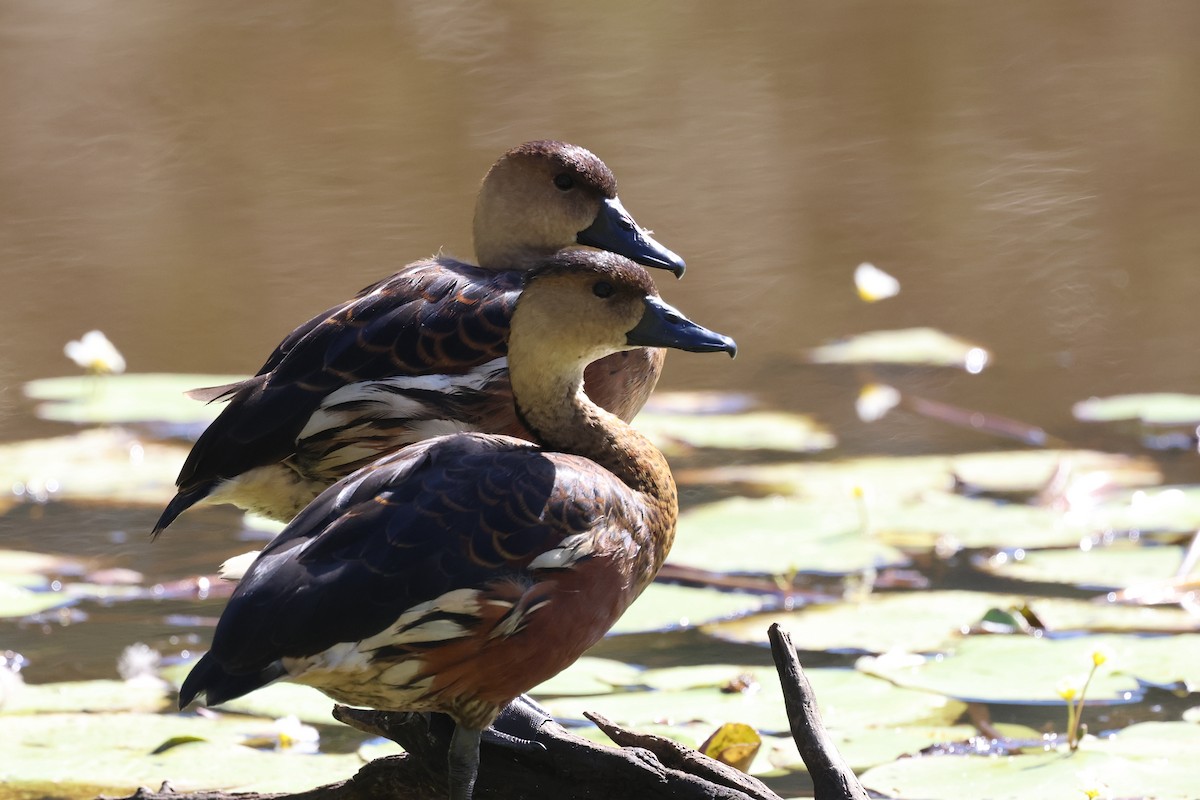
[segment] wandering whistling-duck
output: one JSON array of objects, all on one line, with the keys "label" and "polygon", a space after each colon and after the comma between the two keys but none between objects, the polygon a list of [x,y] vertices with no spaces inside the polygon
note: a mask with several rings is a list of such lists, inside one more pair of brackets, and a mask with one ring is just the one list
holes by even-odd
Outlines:
[{"label": "wandering whistling-duck", "polygon": [[[177,479],[178,492],[155,524],[155,536],[197,501],[228,502],[282,521],[289,520],[325,487],[383,454],[425,438],[465,429],[527,437],[529,433],[514,414],[507,376],[506,345],[509,321],[525,269],[561,249],[581,244],[618,253],[645,265],[683,273],[684,262],[637,225],[618,200],[615,179],[606,164],[586,149],[559,142],[535,140],[508,151],[491,167],[479,190],[474,220],[474,243],[479,266],[440,256],[414,263],[301,325],[283,340],[254,377],[239,383],[193,392],[198,399],[229,399],[228,405],[194,445]],[[587,376],[587,392],[599,404],[628,422],[645,403],[662,369],[662,350],[641,349],[619,353],[592,365]]]},{"label": "wandering whistling-duck", "polygon": [[587,363],[630,347],[668,347],[697,352],[736,351],[733,340],[699,326],[659,299],[646,270],[613,254],[576,250],[558,253],[524,275],[524,286],[511,316],[510,375],[515,408],[534,441],[480,433],[458,433],[431,439],[390,454],[334,484],[301,512],[249,567],[218,623],[210,651],[197,663],[180,689],[181,708],[203,693],[208,704],[219,704],[281,678],[315,686],[339,702],[378,709],[445,712],[457,723],[450,745],[451,797],[469,798],[478,767],[480,734],[512,699],[567,667],[602,636],[657,574],[673,542],[678,509],[676,487],[663,454],[630,426],[591,402],[582,390]]}]

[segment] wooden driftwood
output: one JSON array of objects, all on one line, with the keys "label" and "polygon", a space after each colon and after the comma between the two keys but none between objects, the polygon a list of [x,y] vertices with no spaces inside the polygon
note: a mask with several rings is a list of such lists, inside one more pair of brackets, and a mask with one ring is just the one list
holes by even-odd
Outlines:
[{"label": "wooden driftwood", "polygon": [[[479,800],[630,798],[674,800],[781,800],[759,780],[666,738],[627,730],[595,714],[587,714],[619,747],[603,746],[578,736],[558,724],[536,703],[521,697],[495,724],[500,733],[523,741],[518,745],[484,740],[475,797]],[[219,792],[177,793],[166,783],[157,792],[142,788],[125,800],[443,800],[447,797],[446,754],[452,725],[443,717],[337,707],[333,716],[359,730],[393,739],[406,749],[405,754],[373,760],[348,780],[295,794],[223,793]],[[770,631],[772,650],[783,686],[791,731],[814,782],[816,800],[865,800],[868,796],[832,745],[818,718],[816,703],[787,634],[774,624]]]}]

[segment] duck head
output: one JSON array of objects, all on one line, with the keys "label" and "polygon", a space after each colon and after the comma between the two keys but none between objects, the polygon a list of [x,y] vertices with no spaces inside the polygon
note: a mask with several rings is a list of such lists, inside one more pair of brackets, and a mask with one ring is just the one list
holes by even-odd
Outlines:
[{"label": "duck head", "polygon": [[662,347],[697,352],[726,352],[734,357],[737,345],[731,338],[694,323],[660,298],[647,270],[615,254],[584,250],[570,250],[559,253],[529,271],[512,319],[510,339],[510,370],[519,361],[532,363],[549,372],[570,364],[569,372],[577,368],[580,373],[586,364],[611,353],[636,347]]},{"label": "duck head", "polygon": [[479,190],[473,225],[474,245],[479,266],[494,269],[526,269],[545,257],[576,244],[614,252],[645,266],[668,269],[679,278],[686,268],[683,259],[654,240],[623,207],[617,195],[615,179],[610,169],[596,156],[582,147],[554,141],[527,142],[505,153],[489,170]]}]

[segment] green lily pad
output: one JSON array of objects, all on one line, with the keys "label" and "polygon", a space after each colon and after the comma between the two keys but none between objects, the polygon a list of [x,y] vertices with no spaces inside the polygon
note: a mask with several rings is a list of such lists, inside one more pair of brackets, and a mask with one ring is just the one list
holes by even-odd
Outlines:
[{"label": "green lily pad", "polygon": [[1089,522],[1098,529],[1121,532],[1136,531],[1143,533],[1190,533],[1200,528],[1200,486],[1163,486],[1119,493],[1107,496],[1096,506],[1086,511]]},{"label": "green lily pad", "polygon": [[871,531],[883,542],[909,550],[926,550],[935,548],[943,555],[967,548],[1038,548],[1075,545],[1090,538],[1093,532],[1085,517],[1069,516],[1049,508],[966,497],[938,491],[930,491],[913,498],[889,504],[882,502],[867,505],[867,512]]},{"label": "green lily pad", "polygon": [[887,500],[891,498],[908,498],[930,490],[952,491],[962,483],[975,491],[1005,493],[1040,491],[1057,474],[1066,469],[1077,478],[1101,472],[1108,485],[1138,487],[1159,482],[1161,475],[1150,460],[1085,450],[1013,450],[984,452],[952,456],[869,457],[823,463],[804,462],[764,465],[740,465],[703,469],[678,470],[675,477],[683,483],[744,486],[758,494],[768,491],[817,497],[850,497],[856,489],[863,491],[868,500]]},{"label": "green lily pad", "polygon": [[1185,633],[1200,630],[1200,622],[1184,610],[1176,608],[1147,608],[1060,598],[1025,599],[1019,596],[960,591],[925,591],[919,592],[874,594],[858,601],[824,605],[811,605],[795,611],[759,615],[702,626],[705,633],[727,641],[768,646],[768,626],[778,622],[791,636],[798,649],[813,651],[880,653],[896,650],[928,653],[949,651],[962,643],[965,632],[977,624],[990,609],[1013,609],[1027,604],[1050,632],[1123,631],[1158,633]]},{"label": "green lily pad", "polygon": [[980,620],[990,608],[1009,607],[1021,601],[1018,597],[961,591],[938,591],[871,595],[859,601],[807,607],[796,611],[762,615],[704,626],[704,632],[729,641],[768,645],[767,630],[772,623],[779,623],[792,637],[793,642],[800,650],[847,652],[885,652],[896,648],[914,652],[934,652],[948,649],[960,642],[964,631]]},{"label": "green lily pad", "polygon": [[1072,409],[1073,415],[1081,421],[1096,422],[1137,420],[1145,424],[1169,426],[1180,425],[1193,425],[1200,422],[1200,396],[1177,393],[1141,393],[1100,398],[1096,397],[1076,403]]},{"label": "green lily pad", "polygon": [[[8,716],[62,712],[111,712],[115,711],[148,712],[166,709],[170,705],[165,686],[148,682],[129,682],[109,680],[86,681],[42,684],[5,684],[6,693],[0,700],[0,715]],[[10,724],[7,720],[1,725],[7,730]]]},{"label": "green lily pad", "polygon": [[1085,479],[1111,486],[1139,487],[1156,484],[1162,476],[1151,459],[1089,450],[1013,450],[965,454],[953,457],[952,470],[957,481],[972,490],[1007,494],[1040,492],[1055,479],[1065,475],[1076,480]]},{"label": "green lily pad", "polygon": [[902,759],[870,770],[860,777],[865,787],[889,797],[958,800],[964,796],[964,787],[985,787],[988,800],[1058,800],[1094,791],[1097,797],[1116,798],[1152,797],[1156,800],[1188,800],[1196,797],[1197,777],[1195,754],[1200,751],[1200,726],[1178,723],[1144,723],[1131,726],[1110,739],[1085,738],[1076,754],[1036,751],[1008,757],[929,757]]},{"label": "green lily pad", "polygon": [[845,574],[908,562],[902,553],[863,534],[858,508],[850,496],[842,500],[806,500],[794,498],[771,498],[760,500],[733,498],[703,506],[681,516],[670,562],[720,572],[737,572],[776,575],[794,572]]},{"label": "green lily pad", "polygon": [[[18,797],[92,798],[98,795],[129,795],[140,786],[157,786],[168,779],[178,792],[211,789],[266,792],[294,792],[348,778],[364,763],[357,755],[309,755],[258,750],[235,743],[243,736],[271,726],[267,720],[220,717],[213,719],[193,715],[117,714],[80,714],[76,713],[5,717],[6,756],[0,763],[0,782],[8,793]],[[164,742],[193,738],[200,739],[155,752]],[[70,742],[70,757],[64,757],[63,742]]]},{"label": "green lily pad", "polygon": [[981,371],[992,358],[987,350],[978,345],[929,327],[875,331],[845,338],[810,350],[809,359],[816,363],[837,363],[841,364],[874,363],[905,364],[962,368],[974,373]]},{"label": "green lily pad", "polygon": [[[831,733],[835,746],[851,768],[858,772],[908,756],[914,756],[932,745],[966,741],[979,735],[978,729],[969,725],[941,726],[919,725],[907,725],[902,727],[865,728],[856,731],[841,730]],[[781,737],[769,742],[768,763],[780,772],[807,771],[793,739]],[[1039,732],[1025,726],[1006,724],[993,725],[1001,735],[1009,738],[1035,740],[1041,736]]]},{"label": "green lily pad", "polygon": [[1001,553],[987,559],[980,559],[976,566],[989,574],[1020,581],[1058,583],[1099,591],[1109,591],[1145,582],[1165,580],[1175,574],[1182,561],[1184,551],[1177,547],[1143,547],[1125,543],[1119,543],[1108,547],[1063,550],[1029,551],[1015,554]]},{"label": "green lily pad", "polygon": [[[641,676],[646,685],[680,687],[672,690],[621,692],[598,696],[565,698],[548,701],[545,706],[558,717],[582,718],[584,711],[595,711],[619,724],[634,728],[663,723],[674,725],[702,721],[713,727],[728,722],[741,722],[767,733],[783,733],[789,729],[778,680],[773,668],[732,665],[707,665],[663,670],[648,670]],[[966,706],[933,693],[897,689],[894,685],[849,670],[817,669],[805,671],[813,686],[827,728],[853,730],[872,725],[946,724],[956,719]],[[757,691],[725,693],[719,687],[743,673],[752,676]]]},{"label": "green lily pad", "polygon": [[118,375],[50,378],[31,381],[24,386],[26,396],[43,402],[37,406],[36,414],[43,419],[81,424],[114,424],[148,422],[187,423],[207,423],[216,417],[224,406],[219,403],[207,404],[187,397],[185,393],[192,389],[221,385],[243,380],[246,376],[167,374],[124,374]]},{"label": "green lily pad", "polygon": [[836,437],[826,428],[809,416],[782,412],[758,412],[735,414],[673,414],[645,411],[637,416],[634,425],[668,455],[694,448],[707,448],[741,450],[770,450],[792,452],[814,452],[836,447]]},{"label": "green lily pad", "polygon": [[610,630],[610,635],[662,631],[670,629],[694,627],[707,622],[736,617],[757,611],[762,608],[762,600],[755,595],[659,583],[652,583]]},{"label": "green lily pad", "polygon": [[1164,686],[1181,682],[1190,687],[1200,686],[1200,634],[1182,634],[1173,636],[1145,637],[1110,635],[1085,636],[1054,640],[1024,636],[968,636],[950,655],[923,659],[905,659],[890,655],[861,658],[856,666],[862,671],[888,679],[900,686],[940,693],[969,702],[1028,704],[1062,704],[1059,690],[1064,680],[1087,674],[1092,664],[1092,652],[1106,652],[1109,658],[1097,672],[1087,692],[1088,703],[1135,703],[1142,693],[1138,681]]},{"label": "green lily pad", "polygon": [[0,618],[21,618],[74,602],[75,598],[58,592],[46,591],[32,591],[28,588],[0,580]]},{"label": "green lily pad", "polygon": [[622,662],[606,659],[584,656],[558,674],[531,690],[530,694],[539,697],[548,697],[574,695],[594,695],[611,691],[617,687],[640,684],[640,670]]},{"label": "green lily pad", "polygon": [[0,446],[0,485],[11,486],[18,499],[38,501],[57,499],[120,504],[128,506],[165,504],[175,493],[174,481],[186,455],[184,447],[142,440],[128,432],[112,428],[88,430],[69,436],[12,443]]},{"label": "green lily pad", "polygon": [[1098,632],[1177,633],[1200,632],[1200,619],[1179,607],[1147,607],[1106,602],[1101,598],[1095,601],[1061,598],[1037,598],[1029,601],[1030,608],[1047,629],[1054,632],[1073,632],[1077,631]]},{"label": "green lily pad", "polygon": [[285,682],[278,682],[217,706],[218,710],[275,719],[288,716],[295,716],[302,722],[318,725],[343,725],[331,715],[336,702],[313,687]]}]

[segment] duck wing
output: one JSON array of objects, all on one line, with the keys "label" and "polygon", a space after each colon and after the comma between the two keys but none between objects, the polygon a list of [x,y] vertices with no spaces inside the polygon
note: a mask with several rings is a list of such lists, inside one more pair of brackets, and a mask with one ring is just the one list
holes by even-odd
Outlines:
[{"label": "duck wing", "polygon": [[234,386],[213,388],[214,397],[232,394],[230,402],[194,445],[177,479],[179,494],[155,529],[160,530],[186,508],[208,494],[220,480],[234,477],[255,467],[279,463],[296,453],[298,439],[314,414],[332,393],[358,383],[392,377],[469,373],[475,368],[506,356],[508,324],[521,285],[519,273],[487,271],[447,259],[417,263],[363,291],[355,298],[318,315],[290,334],[274,351],[256,376]]},{"label": "duck wing", "polygon": [[[208,658],[239,688],[245,675],[279,676],[279,659],[309,657],[342,643],[378,637],[377,648],[418,652],[476,634],[488,612],[489,590],[500,585],[535,591],[537,570],[567,570],[603,550],[629,552],[644,520],[628,500],[630,491],[609,472],[582,458],[544,452],[533,444],[505,437],[461,433],[413,445],[356,473],[320,494],[259,556],[233,594],[219,623]],[[514,633],[520,626],[491,620],[486,623],[492,637]],[[519,612],[531,613],[539,603],[526,602]],[[208,687],[191,685],[187,700]]]}]

